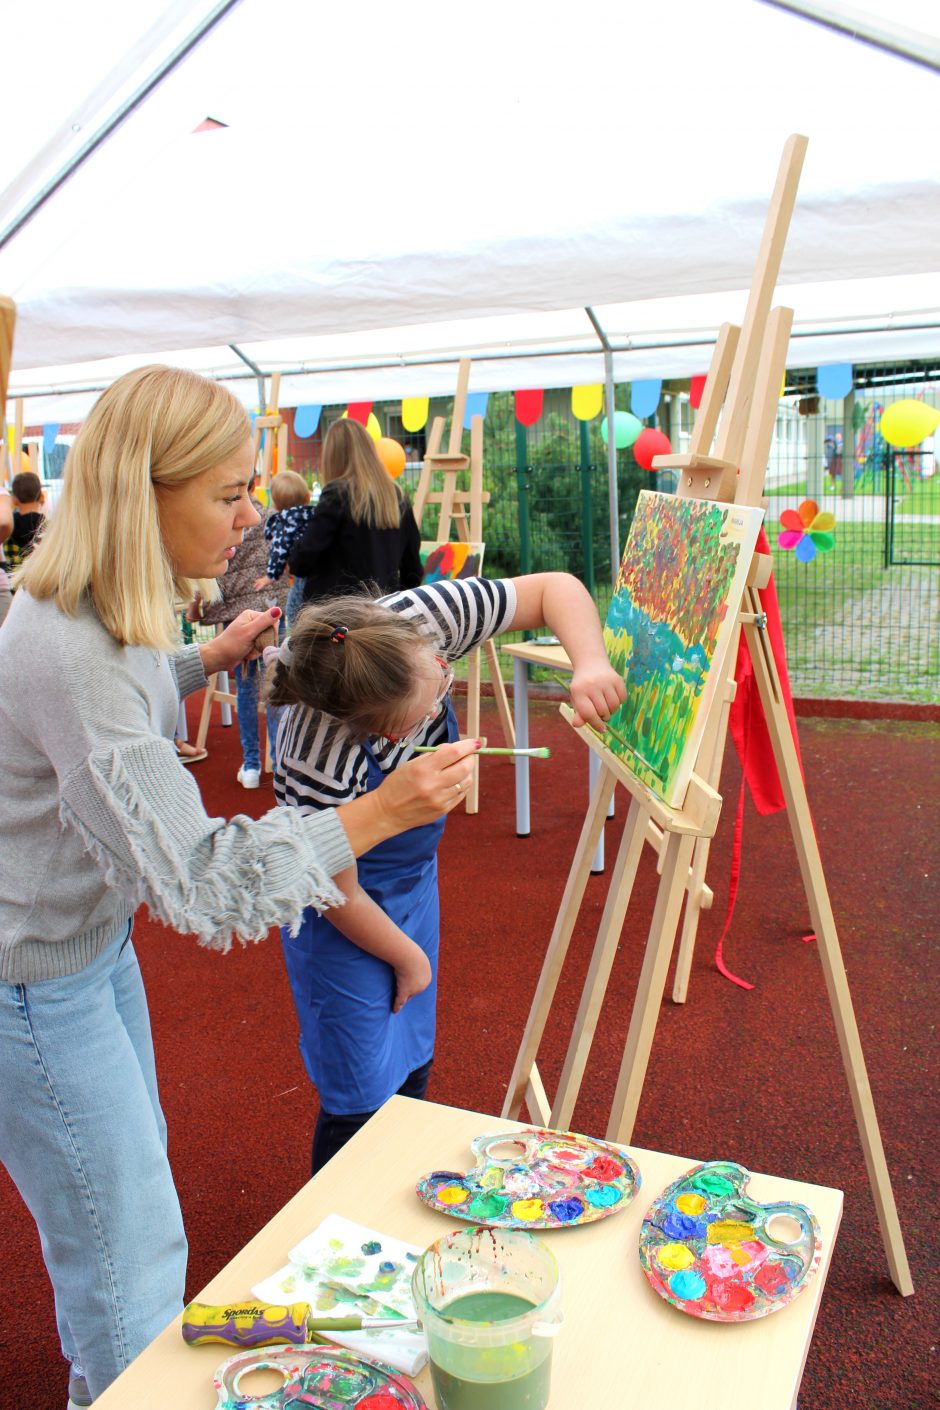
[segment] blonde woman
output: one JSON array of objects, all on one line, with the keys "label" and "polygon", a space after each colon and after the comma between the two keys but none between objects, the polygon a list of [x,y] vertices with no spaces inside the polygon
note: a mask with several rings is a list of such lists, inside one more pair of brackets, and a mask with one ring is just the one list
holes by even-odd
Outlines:
[{"label": "blonde woman", "polygon": [[175,604],[199,589],[209,598],[256,513],[247,500],[254,460],[248,417],[228,391],[187,371],[149,366],[122,377],[98,400],[69,454],[62,502],[41,542],[20,570],[14,603],[0,633],[0,722],[5,744],[0,833],[0,1156],[36,1221],[53,1287],[63,1353],[71,1365],[70,1404],[89,1404],[178,1312],[182,1303],[187,1245],[166,1153],[146,1002],[131,939],[132,915],[139,904],[207,945],[226,950],[233,936],[256,940],[309,905],[343,903],[334,879],[364,850],[404,829],[425,824],[458,802],[469,778],[470,741],[426,758],[370,796],[316,817],[280,808],[257,820],[210,818],[172,743],[180,697],[204,686],[207,674],[255,656],[254,640],[280,613],[244,611],[211,643],[180,648]]},{"label": "blonde woman", "polygon": [[417,587],[422,581],[419,529],[407,497],[386,470],[365,427],[347,417],[333,424],[325,439],[320,470],[323,489],[308,526],[289,553],[290,572],[305,580],[303,601],[308,602],[339,593],[361,591],[363,584],[376,585],[383,593]]}]

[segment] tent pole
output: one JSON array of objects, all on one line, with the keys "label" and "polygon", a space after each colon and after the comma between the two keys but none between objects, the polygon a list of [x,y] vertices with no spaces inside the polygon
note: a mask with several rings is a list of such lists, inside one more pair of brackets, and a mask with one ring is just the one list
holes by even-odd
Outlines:
[{"label": "tent pole", "polygon": [[619,510],[617,476],[617,456],[614,430],[615,422],[615,390],[613,377],[612,346],[593,309],[586,305],[585,311],[604,350],[605,380],[605,394],[608,430],[607,444],[608,458],[608,485],[611,562],[611,583],[616,584],[620,561],[619,526]]},{"label": "tent pole", "polygon": [[264,374],[258,365],[254,362],[236,345],[231,343],[227,346],[248,366],[255,375],[257,382],[259,401],[259,415],[266,415],[267,400]]}]

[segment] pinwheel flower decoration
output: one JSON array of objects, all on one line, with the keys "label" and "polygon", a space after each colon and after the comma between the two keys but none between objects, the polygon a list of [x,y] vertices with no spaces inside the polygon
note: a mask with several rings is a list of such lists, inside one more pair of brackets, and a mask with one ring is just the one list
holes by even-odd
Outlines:
[{"label": "pinwheel flower decoration", "polygon": [[781,549],[794,551],[797,559],[805,563],[811,562],[817,554],[832,551],[835,543],[834,533],[835,519],[831,512],[821,512],[814,501],[807,499],[802,502],[798,509],[787,509],[779,516],[783,531],[778,536],[778,544]]}]

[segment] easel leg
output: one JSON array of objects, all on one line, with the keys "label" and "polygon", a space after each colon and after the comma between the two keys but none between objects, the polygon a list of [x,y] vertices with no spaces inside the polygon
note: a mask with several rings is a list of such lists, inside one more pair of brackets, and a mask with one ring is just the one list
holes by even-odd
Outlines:
[{"label": "easel leg", "polygon": [[619,1076],[607,1131],[607,1140],[625,1144],[630,1139],[641,1095],[665,984],[694,841],[694,835],[669,833],[664,863]]},{"label": "easel leg", "polygon": [[504,681],[501,673],[498,653],[494,641],[490,639],[484,643],[484,649],[494,690],[494,697],[506,747],[515,748],[515,732]]},{"label": "easel leg", "polygon": [[561,1129],[569,1128],[606,990],[645,841],[645,820],[641,820],[641,805],[634,799],[631,804],[612,874],[590,966],[584,984],[579,1008],[550,1119],[551,1127]]},{"label": "easel leg", "polygon": [[[804,887],[822,966],[838,1040],[892,1281],[904,1297],[912,1294],[914,1290],[840,947],[799,762],[781,692],[774,659],[764,632],[751,623],[744,628],[771,738]],[[762,610],[757,592],[750,588],[746,596],[755,614]]]},{"label": "easel leg", "polygon": [[615,776],[606,769],[598,781],[583,825],[575,855],[547,951],[501,1114],[505,1118],[517,1118],[532,1074],[536,1071],[536,1057],[590,873],[590,861],[605,820],[608,805],[615,786]]}]

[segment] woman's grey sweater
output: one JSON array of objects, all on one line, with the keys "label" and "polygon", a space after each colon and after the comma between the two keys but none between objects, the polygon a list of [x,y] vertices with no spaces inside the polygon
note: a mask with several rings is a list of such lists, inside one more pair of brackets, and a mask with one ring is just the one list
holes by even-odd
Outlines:
[{"label": "woman's grey sweater", "polygon": [[206,684],[198,647],[186,647],[173,657],[145,647],[123,647],[107,633],[89,602],[71,619],[49,601],[37,601],[20,590],[0,631],[0,726],[3,738],[3,781],[0,790],[0,981],[22,984],[70,974],[84,967],[115,935],[141,903],[178,931],[195,932],[203,944],[228,950],[232,938],[261,939],[273,925],[297,923],[304,905],[341,905],[343,898],[330,878],[353,863],[352,853],[335,809],[304,817],[293,809],[274,809],[259,820],[209,818],[194,780],[177,758],[173,742],[180,698]]}]

